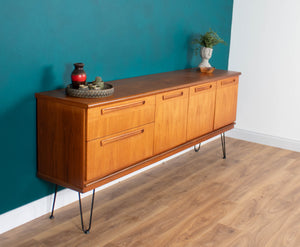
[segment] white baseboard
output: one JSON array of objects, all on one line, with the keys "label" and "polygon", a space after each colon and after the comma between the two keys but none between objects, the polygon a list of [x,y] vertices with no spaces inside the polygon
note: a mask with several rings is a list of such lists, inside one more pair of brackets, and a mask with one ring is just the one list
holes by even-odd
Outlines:
[{"label": "white baseboard", "polygon": [[[0,215],[0,222],[3,224],[0,224],[0,234],[10,230],[19,226],[35,219],[46,214],[50,214],[51,209],[53,200],[54,193],[20,207]],[[97,188],[96,191],[99,191],[125,180],[140,173],[150,169],[163,163],[174,158],[179,156],[191,150],[193,148],[189,148],[178,153],[160,161],[139,170]],[[78,194],[74,191],[69,189],[65,189],[58,192],[56,200],[55,209],[60,208],[74,202],[78,200]],[[201,143],[203,145],[213,140],[218,137],[216,137]],[[85,197],[91,194],[91,190],[90,192],[84,193],[81,197]]]},{"label": "white baseboard", "polygon": [[257,143],[266,145],[276,147],[293,151],[300,152],[300,141],[288,139],[259,133],[236,128],[231,130],[226,133],[228,137],[232,137],[234,138]]}]

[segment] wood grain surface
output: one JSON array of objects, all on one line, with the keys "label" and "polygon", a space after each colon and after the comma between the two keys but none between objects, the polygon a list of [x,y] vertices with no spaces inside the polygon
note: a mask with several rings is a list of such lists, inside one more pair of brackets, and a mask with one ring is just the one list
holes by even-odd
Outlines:
[{"label": "wood grain surface", "polygon": [[[225,131],[233,127],[236,113],[237,88],[239,72],[217,70],[212,74],[204,74],[194,69],[181,70],[131,78],[111,82],[115,87],[115,93],[110,97],[91,99],[69,97],[61,90],[50,91],[36,94],[38,112],[37,116],[38,140],[38,177],[53,183],[82,192],[86,192],[100,185],[127,174],[161,159],[167,155],[186,148],[202,141],[219,134],[220,131]],[[129,130],[140,127],[154,122],[154,132],[149,130],[141,134],[147,139],[131,138],[128,146],[124,141],[120,144],[111,145],[113,150],[109,149],[107,145],[102,145],[105,152],[99,150],[97,139],[106,138],[99,143],[108,143],[106,139],[124,140],[124,136],[132,135]],[[109,158],[103,158],[107,153],[111,154]],[[136,155],[137,150],[141,150],[141,155]],[[189,123],[189,134],[186,128]],[[143,147],[143,141],[148,145]],[[214,96],[217,100],[214,105]],[[89,142],[93,142],[92,146]]]},{"label": "wood grain surface", "polygon": [[211,82],[213,83],[209,83],[199,86],[195,86],[190,88],[190,96],[188,109],[187,132],[187,141],[212,131],[214,127],[215,106],[216,96],[216,82]]},{"label": "wood grain surface", "polygon": [[[77,202],[56,211],[54,220],[49,220],[48,215],[43,216],[33,221],[1,235],[0,236],[0,247],[13,246],[76,246],[119,247],[123,246],[154,247],[197,247],[201,246],[228,247],[298,247],[300,242],[300,153],[233,139],[227,137],[227,159],[223,161],[221,144],[219,139],[201,147],[199,154],[191,151],[154,168],[102,191],[96,193],[92,228],[90,234],[86,235],[81,232],[79,211]],[[90,197],[83,200],[84,214],[86,221],[89,214]]]},{"label": "wood grain surface", "polygon": [[87,140],[90,140],[109,135],[122,131],[146,124],[154,121],[155,105],[155,96],[150,96],[115,104],[111,104],[107,106],[92,108],[87,110]]},{"label": "wood grain surface", "polygon": [[64,89],[50,91],[35,94],[37,98],[53,98],[57,101],[65,104],[74,105],[85,108],[90,108],[120,101],[128,100],[155,94],[183,88],[213,81],[225,79],[229,77],[239,76],[242,73],[223,70],[215,70],[213,74],[200,73],[200,71],[196,69],[184,69],[186,70],[181,70],[148,75],[112,81],[108,82],[114,86],[114,94],[108,97],[93,99],[78,98],[66,96]]},{"label": "wood grain surface", "polygon": [[236,78],[230,78],[223,80],[217,82],[216,103],[215,110],[215,114],[214,129],[217,129],[225,125],[235,122],[236,118],[237,105],[238,89],[238,83],[239,77],[234,77]]},{"label": "wood grain surface", "polygon": [[85,116],[85,110],[81,108],[75,107],[70,105],[60,104],[56,102],[52,102],[42,99],[38,99],[37,106],[37,137],[38,159],[38,175],[57,179],[62,186],[65,183],[75,188],[81,188],[83,185],[83,181],[84,167],[86,146],[85,145],[85,125],[86,121]]},{"label": "wood grain surface", "polygon": [[154,136],[154,154],[157,154],[179,145],[186,141],[186,133],[188,108],[188,104],[189,88],[184,89],[176,90],[169,92],[156,95],[155,127]]},{"label": "wood grain surface", "polygon": [[94,141],[87,142],[87,156],[86,181],[89,182],[107,176],[123,169],[135,163],[137,163],[153,155],[153,140],[154,124],[151,123],[110,136],[94,140]]}]

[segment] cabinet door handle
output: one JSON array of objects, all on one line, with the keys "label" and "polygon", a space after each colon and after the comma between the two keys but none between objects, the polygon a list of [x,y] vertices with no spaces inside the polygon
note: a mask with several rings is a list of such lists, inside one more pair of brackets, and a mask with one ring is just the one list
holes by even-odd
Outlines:
[{"label": "cabinet door handle", "polygon": [[167,100],[173,98],[179,97],[183,96],[183,92],[180,92],[180,93],[168,95],[163,95],[162,98],[163,100]]},{"label": "cabinet door handle", "polygon": [[122,134],[118,136],[113,137],[102,140],[100,143],[101,146],[115,142],[125,139],[138,135],[144,133],[144,129],[139,129],[141,130],[137,130],[123,134]]},{"label": "cabinet door handle", "polygon": [[198,92],[210,89],[212,88],[212,85],[208,85],[206,86],[194,88],[196,89],[194,90],[196,94],[197,91]]},{"label": "cabinet door handle", "polygon": [[101,114],[103,115],[109,113],[121,110],[135,107],[144,105],[146,103],[145,100],[143,101],[135,102],[121,105],[109,107],[108,108],[104,108],[101,110]]},{"label": "cabinet door handle", "polygon": [[222,81],[221,84],[222,86],[227,85],[233,83],[237,82],[236,81],[236,79],[232,79],[234,80]]}]

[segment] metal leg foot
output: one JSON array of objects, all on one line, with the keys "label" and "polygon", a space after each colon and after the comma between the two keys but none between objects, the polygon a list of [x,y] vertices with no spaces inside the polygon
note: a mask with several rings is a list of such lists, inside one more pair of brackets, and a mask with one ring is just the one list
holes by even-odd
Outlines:
[{"label": "metal leg foot", "polygon": [[225,132],[221,134],[221,139],[222,147],[223,155],[223,159],[226,159],[226,147],[225,136]]},{"label": "metal leg foot", "polygon": [[197,152],[200,150],[201,144],[201,143],[198,144],[198,148],[196,144],[194,147],[194,151]]},{"label": "metal leg foot", "polygon": [[55,192],[53,201],[52,210],[51,214],[49,218],[52,219],[54,218],[54,209],[56,200],[57,192],[58,185],[55,185]]},{"label": "metal leg foot", "polygon": [[86,234],[88,234],[91,228],[92,218],[93,208],[94,204],[95,190],[94,188],[92,198],[91,208],[90,215],[89,223],[89,226],[86,230],[85,228],[83,220],[83,215],[82,211],[81,198],[79,191],[78,193],[79,199],[79,203],[80,211],[81,221],[82,231]]}]

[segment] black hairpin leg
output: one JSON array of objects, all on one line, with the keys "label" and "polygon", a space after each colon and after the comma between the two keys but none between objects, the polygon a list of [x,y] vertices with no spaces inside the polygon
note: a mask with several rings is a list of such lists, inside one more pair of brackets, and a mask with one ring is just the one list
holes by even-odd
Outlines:
[{"label": "black hairpin leg", "polygon": [[82,231],[86,234],[88,234],[91,228],[92,218],[93,209],[94,201],[95,194],[95,190],[94,188],[92,198],[91,209],[90,213],[89,226],[87,229],[85,229],[83,219],[82,209],[81,200],[80,192],[78,192],[79,199],[79,203],[80,211],[81,221]]},{"label": "black hairpin leg", "polygon": [[200,150],[201,144],[202,143],[199,143],[197,148],[197,145],[194,145],[194,151],[197,152]]},{"label": "black hairpin leg", "polygon": [[221,134],[221,139],[222,147],[223,155],[223,159],[226,159],[226,149],[225,136],[225,132]]},{"label": "black hairpin leg", "polygon": [[55,192],[53,201],[52,210],[51,214],[49,218],[52,219],[54,218],[54,209],[56,200],[57,192],[58,185],[56,183],[55,188]]}]

